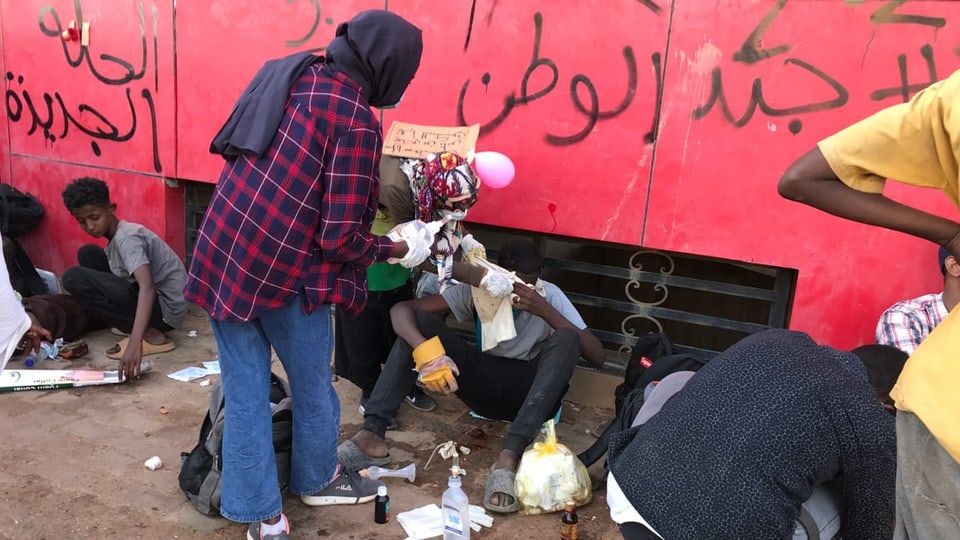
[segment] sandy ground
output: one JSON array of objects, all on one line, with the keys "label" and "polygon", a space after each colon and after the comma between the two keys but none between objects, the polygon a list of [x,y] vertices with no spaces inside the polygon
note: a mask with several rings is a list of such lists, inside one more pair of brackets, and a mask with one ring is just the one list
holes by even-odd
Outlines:
[{"label": "sandy ground", "polygon": [[[3,463],[0,479],[0,539],[120,538],[179,539],[244,539],[245,526],[200,515],[186,501],[177,484],[180,452],[193,448],[208,403],[209,387],[168,379],[164,374],[216,358],[216,345],[204,318],[191,316],[182,330],[171,334],[179,347],[174,353],[153,357],[154,371],[135,383],[113,386],[0,395],[0,453]],[[423,413],[403,405],[399,417],[400,431],[387,432],[395,465],[417,462],[417,479],[412,485],[401,479],[387,479],[393,514],[439,501],[446,486],[446,472],[440,465],[421,470],[435,444],[453,439],[473,450],[460,464],[469,472],[463,484],[472,504],[481,504],[486,469],[493,461],[505,423],[473,419],[464,405],[454,397],[442,397],[438,411]],[[310,508],[291,495],[285,501],[285,510],[292,523],[294,538],[365,539],[403,539],[406,535],[396,521],[381,526],[373,523],[373,504]],[[558,538],[560,521],[559,513],[543,516],[495,516],[494,526],[472,536],[485,539]],[[558,432],[561,440],[577,453],[593,442],[591,433],[603,428],[612,412],[566,402]],[[610,519],[603,493],[599,491],[589,505],[579,509],[581,539],[612,539],[620,537]],[[334,384],[342,400],[341,437],[350,437],[363,422],[357,410],[359,390],[343,378]],[[95,369],[114,369],[116,364],[102,354],[117,338],[104,331],[87,337],[92,353],[65,366]],[[165,463],[157,472],[146,469],[142,463],[155,454]],[[598,463],[590,471],[595,477],[600,471]],[[23,366],[15,359],[9,367]]]}]

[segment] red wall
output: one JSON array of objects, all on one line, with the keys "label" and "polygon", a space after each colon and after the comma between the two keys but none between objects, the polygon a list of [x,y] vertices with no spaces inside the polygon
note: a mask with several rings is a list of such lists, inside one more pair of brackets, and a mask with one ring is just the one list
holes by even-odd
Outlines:
[{"label": "red wall", "polygon": [[[424,28],[425,50],[422,67],[399,109],[385,112],[384,126],[396,119],[429,124],[482,123],[479,147],[510,154],[518,170],[510,188],[486,191],[470,218],[483,223],[800,269],[792,325],[840,347],[871,341],[876,317],[893,301],[938,289],[934,247],[901,235],[845,222],[778,198],[775,185],[785,167],[822,137],[878,109],[903,100],[925,84],[960,67],[960,2],[844,0],[810,2],[799,0],[652,0],[521,2],[486,0],[289,1],[285,0],[181,0],[174,11],[173,0],[0,0],[6,94],[0,137],[2,175],[43,198],[51,218],[26,243],[40,265],[59,271],[70,264],[77,246],[87,240],[59,204],[59,192],[70,179],[87,173],[106,178],[114,189],[123,216],[160,230],[176,248],[183,250],[183,191],[176,179],[215,182],[221,164],[206,148],[243,87],[264,60],[298,50],[323,48],[337,24],[361,9],[387,6]],[[891,186],[889,195],[955,218],[957,213],[940,194]],[[58,40],[56,16],[64,28],[72,20],[91,21],[90,47]]]}]

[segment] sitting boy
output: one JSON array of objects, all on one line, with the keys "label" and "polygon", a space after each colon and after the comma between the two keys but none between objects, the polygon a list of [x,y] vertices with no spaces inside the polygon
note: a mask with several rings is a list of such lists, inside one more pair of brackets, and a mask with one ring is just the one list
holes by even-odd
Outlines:
[{"label": "sitting boy", "polygon": [[604,358],[602,344],[589,330],[574,306],[558,287],[539,278],[543,259],[534,243],[524,240],[513,240],[504,245],[499,254],[498,264],[526,282],[514,286],[513,309],[516,337],[502,342],[485,352],[464,342],[435,315],[449,310],[462,322],[475,316],[471,285],[461,284],[449,287],[441,294],[398,303],[390,310],[393,326],[398,336],[366,407],[364,428],[338,448],[338,458],[343,465],[353,470],[389,463],[390,458],[384,436],[387,425],[396,414],[411,384],[418,379],[429,390],[455,394],[483,417],[512,421],[497,460],[487,479],[483,505],[490,510],[504,513],[515,512],[519,507],[514,487],[515,475],[523,449],[534,439],[541,424],[555,415],[581,354],[594,365],[601,366]]},{"label": "sitting boy", "polygon": [[93,244],[82,246],[78,253],[79,266],[67,269],[62,278],[63,288],[76,297],[84,306],[114,327],[114,332],[129,336],[107,351],[107,356],[121,361],[120,371],[124,379],[139,378],[142,356],[172,351],[176,346],[163,334],[181,326],[189,306],[183,295],[186,273],[183,262],[161,238],[141,225],[120,220],[115,215],[117,205],[110,201],[109,190],[105,182],[92,178],[80,178],[67,186],[62,195],[66,207],[85,231],[95,238],[105,237],[108,241],[105,249]]}]

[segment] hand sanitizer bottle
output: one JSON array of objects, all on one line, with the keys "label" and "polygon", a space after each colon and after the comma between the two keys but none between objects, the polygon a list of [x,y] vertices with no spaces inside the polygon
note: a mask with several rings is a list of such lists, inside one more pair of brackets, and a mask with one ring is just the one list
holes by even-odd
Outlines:
[{"label": "hand sanitizer bottle", "polygon": [[469,507],[467,495],[461,488],[461,478],[455,473],[448,478],[448,489],[442,494],[442,506],[443,540],[470,540],[470,526]]}]

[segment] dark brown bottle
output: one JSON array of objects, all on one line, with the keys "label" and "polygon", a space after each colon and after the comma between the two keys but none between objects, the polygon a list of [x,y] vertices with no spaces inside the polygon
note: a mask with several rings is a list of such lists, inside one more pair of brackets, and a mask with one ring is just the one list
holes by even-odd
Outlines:
[{"label": "dark brown bottle", "polygon": [[575,502],[567,502],[565,505],[564,511],[561,518],[561,532],[560,536],[561,540],[577,540],[578,536],[578,517],[576,513],[576,506]]},{"label": "dark brown bottle", "polygon": [[379,524],[386,524],[390,519],[389,495],[388,497],[386,486],[379,486],[377,495],[375,499],[375,522]]}]

